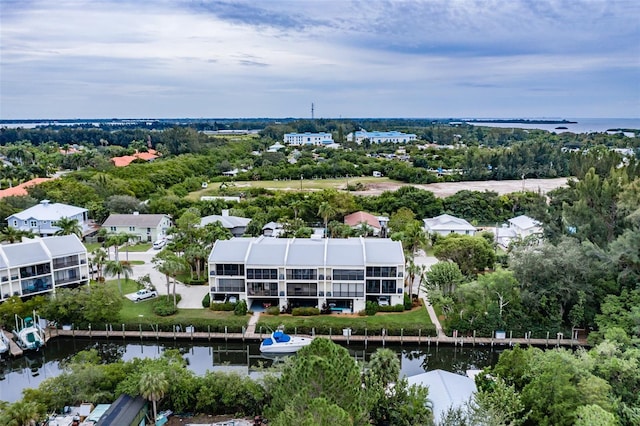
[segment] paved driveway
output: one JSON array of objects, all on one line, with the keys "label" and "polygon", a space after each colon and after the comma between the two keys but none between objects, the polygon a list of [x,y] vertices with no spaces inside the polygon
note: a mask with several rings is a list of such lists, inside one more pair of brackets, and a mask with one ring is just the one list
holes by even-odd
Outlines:
[{"label": "paved driveway", "polygon": [[[160,295],[167,294],[167,288],[165,275],[156,270],[155,266],[152,262],[153,257],[160,251],[152,249],[145,252],[128,252],[128,260],[138,260],[146,262],[142,265],[132,265],[133,273],[131,277],[134,280],[147,274],[149,274],[152,283]],[[200,285],[194,286],[188,285],[178,282],[176,285],[176,292],[182,296],[181,300],[177,307],[187,309],[202,309],[202,300],[207,293],[209,289],[208,285]],[[121,260],[127,260],[127,255],[123,249],[119,254]],[[172,295],[173,287],[173,280],[171,280],[171,287],[170,292]],[[114,252],[111,248],[111,258],[114,259]]]}]

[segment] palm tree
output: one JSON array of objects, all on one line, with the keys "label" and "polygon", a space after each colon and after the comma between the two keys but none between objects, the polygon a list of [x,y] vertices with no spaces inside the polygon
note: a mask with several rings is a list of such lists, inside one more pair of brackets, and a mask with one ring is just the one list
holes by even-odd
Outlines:
[{"label": "palm tree", "polygon": [[168,297],[170,294],[170,277],[173,277],[174,281],[173,291],[174,301],[174,306],[177,306],[176,293],[176,281],[175,277],[182,272],[188,267],[184,260],[168,250],[163,250],[154,257],[152,261],[156,266],[159,272],[163,273],[166,277],[167,293]]},{"label": "palm tree", "polygon": [[335,216],[337,212],[333,206],[329,202],[325,201],[320,204],[318,211],[318,215],[324,219],[325,236],[328,236],[327,231],[329,218]]},{"label": "palm tree", "polygon": [[22,241],[22,237],[32,238],[35,234],[30,231],[21,230],[12,227],[6,226],[0,230],[0,243],[5,241],[11,244]]},{"label": "palm tree", "polygon": [[[97,277],[99,281],[102,276],[102,268],[105,263],[108,259],[108,255],[106,251],[102,248],[97,248],[91,252],[93,256],[91,259],[91,263],[97,268]],[[92,273],[93,275],[93,268]]]},{"label": "palm tree", "polygon": [[104,274],[112,276],[117,276],[118,287],[121,295],[123,294],[122,290],[120,278],[121,275],[124,275],[126,281],[128,280],[133,271],[131,265],[126,262],[122,262],[115,260],[117,261],[107,261],[104,268]]},{"label": "palm tree", "polygon": [[35,402],[19,401],[9,405],[0,417],[0,419],[7,422],[2,424],[21,426],[30,426],[35,425],[35,421],[40,418],[40,406]]},{"label": "palm tree", "polygon": [[157,372],[147,371],[141,375],[139,383],[139,390],[141,395],[146,399],[152,402],[153,407],[154,423],[157,419],[157,402],[163,398],[169,389],[169,383],[164,372]]},{"label": "palm tree", "polygon": [[121,233],[119,234],[108,234],[104,242],[104,247],[109,247],[113,246],[115,253],[115,261],[119,261],[119,247],[123,244],[127,242],[130,238],[128,234]]},{"label": "palm tree", "polygon": [[421,224],[418,220],[408,224],[403,233],[402,244],[405,250],[409,257],[413,259],[417,250],[423,248],[423,249],[427,247],[428,238]]},{"label": "palm tree", "polygon": [[74,234],[81,238],[82,236],[82,228],[79,223],[78,219],[74,219],[63,217],[55,222],[55,226],[59,228],[54,234],[58,236],[63,235],[70,235]]}]

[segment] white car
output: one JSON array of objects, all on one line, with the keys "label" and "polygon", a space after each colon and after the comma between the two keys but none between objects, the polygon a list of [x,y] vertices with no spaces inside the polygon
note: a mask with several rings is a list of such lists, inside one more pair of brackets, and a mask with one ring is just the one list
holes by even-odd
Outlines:
[{"label": "white car", "polygon": [[142,290],[138,290],[133,296],[133,300],[137,302],[143,300],[150,298],[153,298],[158,296],[158,294],[155,290],[143,289]]},{"label": "white car", "polygon": [[390,304],[389,297],[383,296],[382,296],[378,298],[378,305],[381,306],[389,306]]},{"label": "white car", "polygon": [[156,241],[153,243],[153,249],[158,250],[163,248],[166,244],[166,240],[165,239],[161,239]]}]

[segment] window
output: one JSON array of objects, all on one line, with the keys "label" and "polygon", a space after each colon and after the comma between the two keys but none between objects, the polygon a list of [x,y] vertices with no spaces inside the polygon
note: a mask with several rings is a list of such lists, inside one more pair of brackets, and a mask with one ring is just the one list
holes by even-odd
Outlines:
[{"label": "window", "polygon": [[287,280],[317,280],[317,269],[287,269],[286,276]]},{"label": "window", "polygon": [[396,293],[396,287],[397,285],[395,280],[382,280],[382,293],[388,293],[386,294]]},{"label": "window", "polygon": [[130,232],[136,231],[134,230],[136,229],[135,226],[130,226],[129,229]]},{"label": "window", "polygon": [[333,297],[364,297],[364,284],[360,283],[333,283]]},{"label": "window", "polygon": [[117,230],[118,229],[114,226],[111,226],[110,229],[111,232],[116,232]]},{"label": "window", "polygon": [[35,220],[31,220],[30,223],[30,227],[32,227],[33,228],[38,226],[37,221]]},{"label": "window", "polygon": [[367,293],[380,293],[380,280],[367,280],[366,283],[366,289]]},{"label": "window", "polygon": [[366,271],[367,273],[367,277],[396,277],[397,271],[397,267],[367,267]]},{"label": "window", "polygon": [[269,269],[251,268],[247,268],[247,279],[277,279],[277,269]]},{"label": "window", "polygon": [[317,296],[317,283],[288,283],[287,286],[287,296]]},{"label": "window", "polygon": [[219,280],[219,285],[218,292],[245,292],[244,280],[240,279],[226,279],[224,278]]},{"label": "window", "polygon": [[219,275],[234,276],[244,275],[244,265],[234,264],[216,264],[216,274]]},{"label": "window", "polygon": [[13,226],[16,227],[18,226],[18,220],[15,220],[14,218],[13,222]]},{"label": "window", "polygon": [[348,281],[364,280],[364,270],[338,269],[333,270],[333,280],[350,280]]}]

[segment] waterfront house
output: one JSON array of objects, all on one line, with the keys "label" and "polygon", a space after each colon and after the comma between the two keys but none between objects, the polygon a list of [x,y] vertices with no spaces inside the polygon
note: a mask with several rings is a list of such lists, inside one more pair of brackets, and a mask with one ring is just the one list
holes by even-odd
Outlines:
[{"label": "waterfront house", "polygon": [[402,304],[404,295],[403,282],[405,259],[401,243],[390,239],[364,238],[334,239],[268,238],[264,237],[254,238],[236,238],[216,241],[208,260],[210,295],[212,301],[222,301],[234,297],[238,300],[245,300],[249,309],[259,309],[265,305],[284,307],[310,306],[320,308],[324,305],[346,312],[356,312],[364,309],[366,301],[376,301],[383,296],[389,297],[391,305]]},{"label": "waterfront house", "polygon": [[134,397],[123,393],[116,401],[112,403],[98,421],[96,426],[137,426],[146,424],[146,418],[153,413],[149,413],[148,401],[140,396]]},{"label": "waterfront house", "polygon": [[106,229],[111,233],[125,233],[133,235],[135,239],[144,242],[156,241],[165,237],[168,229],[171,225],[171,217],[165,214],[140,214],[136,212],[132,214],[111,214],[101,226]]},{"label": "waterfront house", "polygon": [[22,297],[54,292],[56,288],[69,286],[73,287],[88,283],[89,273],[87,251],[84,245],[76,235],[46,237],[42,238],[26,239],[19,243],[0,245],[0,301],[4,301],[13,295]]},{"label": "waterfront house", "polygon": [[444,236],[453,233],[474,236],[477,229],[466,220],[447,214],[443,214],[433,218],[423,220],[425,231],[430,234],[436,234]]},{"label": "waterfront house", "polygon": [[88,210],[84,208],[58,203],[52,203],[48,200],[42,200],[39,204],[12,215],[7,218],[8,226],[23,231],[29,231],[42,237],[51,236],[55,234],[60,228],[56,226],[56,222],[63,218],[76,219],[79,225],[82,229],[82,236],[86,235],[94,231],[88,218]]}]

